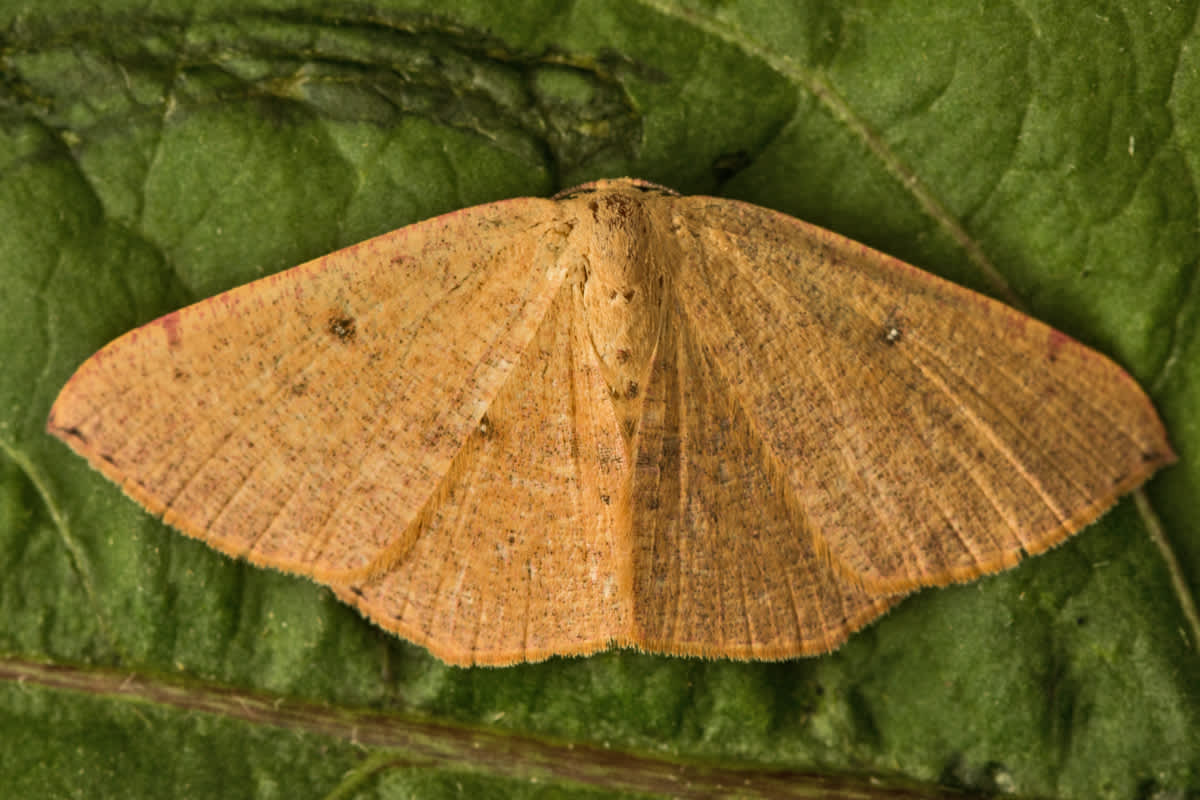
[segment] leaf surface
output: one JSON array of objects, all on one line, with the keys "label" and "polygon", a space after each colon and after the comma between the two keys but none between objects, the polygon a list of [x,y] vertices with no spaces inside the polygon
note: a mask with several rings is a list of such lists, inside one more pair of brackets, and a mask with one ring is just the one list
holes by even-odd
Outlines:
[{"label": "leaf surface", "polygon": [[[870,3],[671,2],[561,3],[531,0],[497,13],[494,4],[385,1],[366,7],[224,2],[140,4],[115,0],[57,9],[15,0],[0,3],[0,626],[0,775],[22,795],[436,797],[503,793],[531,797],[722,792],[734,784],[749,796],[790,796],[811,787],[938,796],[946,787],[1060,798],[1170,796],[1200,789],[1200,657],[1183,602],[1200,582],[1194,499],[1200,495],[1200,258],[1195,177],[1200,171],[1200,65],[1191,9],[1166,6],[924,4],[920,10]],[[703,661],[618,652],[504,669],[455,669],[376,629],[313,583],[232,561],[160,524],[42,430],[51,401],[78,363],[117,335],[182,305],[434,214],[505,197],[548,194],[592,178],[641,176],[683,191],[744,199],[825,226],[955,281],[995,295],[1111,356],[1140,380],[1158,404],[1181,462],[1065,545],[995,578],[915,595],[831,656],[778,663]]]}]

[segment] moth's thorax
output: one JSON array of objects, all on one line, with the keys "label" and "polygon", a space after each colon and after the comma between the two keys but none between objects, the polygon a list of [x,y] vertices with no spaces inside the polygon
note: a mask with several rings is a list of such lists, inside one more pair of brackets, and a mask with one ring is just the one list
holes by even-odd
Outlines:
[{"label": "moth's thorax", "polygon": [[669,200],[661,195],[644,193],[630,186],[594,191],[566,201],[573,226],[571,237],[573,256],[579,260],[574,273],[577,298],[592,345],[614,398],[635,400],[654,353],[664,315],[663,311],[668,279],[664,267],[669,261],[674,240],[662,233],[671,227],[662,219],[669,216]]}]

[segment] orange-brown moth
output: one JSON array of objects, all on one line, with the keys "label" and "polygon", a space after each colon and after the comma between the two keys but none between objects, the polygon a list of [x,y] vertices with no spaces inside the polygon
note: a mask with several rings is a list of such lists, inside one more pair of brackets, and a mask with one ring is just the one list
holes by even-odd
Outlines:
[{"label": "orange-brown moth", "polygon": [[745,202],[682,196],[644,181],[590,183],[550,199],[516,199],[469,208],[383,235],[169,314],[115,340],[79,368],[53,406],[47,428],[163,521],[227,554],[315,579],[382,626],[457,664],[508,664],[623,645],[670,654],[775,659],[829,651],[911,591],[993,573],[1063,541],[1175,458],[1151,403],[1131,378],[1110,360],[1034,319],[832,233]]}]

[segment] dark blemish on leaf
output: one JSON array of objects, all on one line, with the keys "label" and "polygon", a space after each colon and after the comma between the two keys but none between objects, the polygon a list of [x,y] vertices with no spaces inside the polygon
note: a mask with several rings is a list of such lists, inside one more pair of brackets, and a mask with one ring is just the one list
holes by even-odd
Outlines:
[{"label": "dark blemish on leaf", "polygon": [[636,382],[630,381],[627,387],[626,394],[626,399],[635,399],[638,395],[639,386]]},{"label": "dark blemish on leaf", "polygon": [[328,330],[332,334],[344,342],[348,343],[354,339],[356,334],[356,323],[354,318],[350,317],[332,317],[329,321]]},{"label": "dark blemish on leaf", "polygon": [[307,391],[308,385],[307,380],[302,380],[292,385],[291,389],[291,393],[296,396],[301,396]]},{"label": "dark blemish on leaf", "polygon": [[516,539],[515,535],[509,535],[507,540],[509,545],[511,545],[515,544]]},{"label": "dark blemish on leaf", "polygon": [[600,498],[605,505],[611,505],[611,497],[607,494],[600,494]]},{"label": "dark blemish on leaf", "polygon": [[106,453],[99,453],[99,457],[106,462],[114,467],[118,466],[116,461],[112,457],[112,456]]},{"label": "dark blemish on leaf", "polygon": [[719,155],[711,163],[711,173],[718,183],[726,182],[749,166],[751,162],[750,154],[745,149]]},{"label": "dark blemish on leaf", "polygon": [[616,359],[618,364],[627,364],[631,359],[631,351],[623,348],[616,351]]},{"label": "dark blemish on leaf", "polygon": [[1161,454],[1156,451],[1147,451],[1142,454],[1142,462],[1147,463],[1159,460],[1161,458]]},{"label": "dark blemish on leaf", "polygon": [[189,376],[187,372],[178,368],[174,370],[173,376],[174,380],[179,381],[186,380]]},{"label": "dark blemish on leaf", "polygon": [[628,302],[632,302],[636,294],[635,290],[631,289],[624,292],[624,299]]},{"label": "dark blemish on leaf", "polygon": [[483,438],[490,439],[494,433],[494,429],[489,417],[485,414],[481,418],[477,428],[479,435]]},{"label": "dark blemish on leaf", "polygon": [[631,418],[625,420],[624,423],[623,428],[627,437],[632,437],[636,431],[636,421]]},{"label": "dark blemish on leaf", "polygon": [[350,586],[349,589],[352,593],[361,598],[365,598],[365,594],[360,587],[354,586]]},{"label": "dark blemish on leaf", "polygon": [[1078,616],[1075,621],[1077,626],[1083,627],[1087,622],[1087,618],[1084,616]]}]

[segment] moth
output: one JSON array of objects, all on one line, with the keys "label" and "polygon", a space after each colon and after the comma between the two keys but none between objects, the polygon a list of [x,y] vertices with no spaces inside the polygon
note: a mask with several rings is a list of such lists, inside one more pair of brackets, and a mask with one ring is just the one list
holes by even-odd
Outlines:
[{"label": "moth", "polygon": [[322,582],[381,627],[424,646],[448,663],[502,665],[626,645],[660,653],[743,659],[780,659],[829,651],[915,589],[975,579],[1061,543],[1174,458],[1161,422],[1136,382],[1107,358],[1028,316],[835,234],[743,201],[680,195],[649,182],[627,179],[592,182],[549,199],[523,198],[477,206],[394,231],[168,314],[117,339],[80,366],[53,405],[47,428],[163,521],[224,553]]}]

